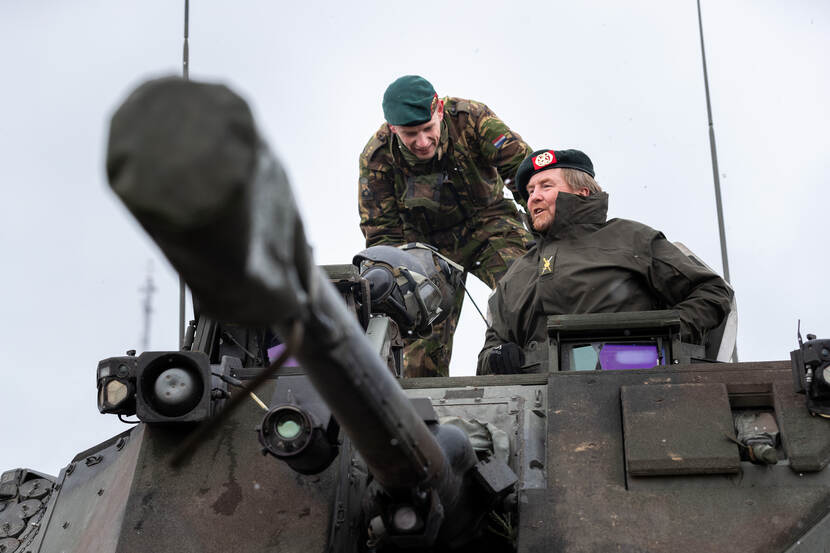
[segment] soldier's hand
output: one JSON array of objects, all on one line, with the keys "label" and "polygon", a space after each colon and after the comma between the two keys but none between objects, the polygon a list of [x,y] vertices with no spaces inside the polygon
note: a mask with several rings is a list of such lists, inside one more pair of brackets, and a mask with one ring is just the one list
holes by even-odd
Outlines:
[{"label": "soldier's hand", "polygon": [[490,371],[494,374],[510,374],[519,372],[525,361],[524,353],[521,347],[514,343],[506,343],[495,347],[490,351],[488,359]]}]

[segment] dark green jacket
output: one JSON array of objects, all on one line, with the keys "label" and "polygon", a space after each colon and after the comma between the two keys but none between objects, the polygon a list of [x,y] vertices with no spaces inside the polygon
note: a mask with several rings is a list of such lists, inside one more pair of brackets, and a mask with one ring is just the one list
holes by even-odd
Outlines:
[{"label": "dark green jacket", "polygon": [[732,293],[727,284],[717,275],[693,262],[658,231],[635,221],[620,219],[606,221],[608,198],[605,192],[586,197],[564,193],[557,196],[554,222],[544,235],[537,235],[537,245],[514,263],[499,283],[489,303],[493,325],[487,330],[484,348],[479,355],[478,374],[489,373],[487,360],[490,348],[508,342],[520,344],[532,360],[547,348],[546,317],[550,315],[674,309],[680,312],[682,340],[701,344],[706,330],[716,327],[729,309]]}]

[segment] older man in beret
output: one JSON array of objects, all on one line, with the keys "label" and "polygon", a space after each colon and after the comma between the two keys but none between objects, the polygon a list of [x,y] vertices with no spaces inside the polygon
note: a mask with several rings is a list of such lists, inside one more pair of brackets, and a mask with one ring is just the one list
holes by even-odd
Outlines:
[{"label": "older man in beret", "polygon": [[[517,200],[520,196],[511,179],[520,163],[532,149],[485,105],[476,101],[452,97],[439,98],[431,84],[422,77],[410,75],[397,79],[386,90],[382,104],[386,121],[368,142],[360,157],[359,196],[360,225],[368,247],[381,244],[398,245],[413,242],[427,242],[493,288],[513,260],[524,254],[531,238],[522,225],[515,203],[503,196],[503,187],[508,186]],[[463,291],[458,289],[452,315],[435,328],[432,336],[407,345],[404,354],[405,376],[447,376],[453,335],[463,300]]]},{"label": "older man in beret", "polygon": [[[608,196],[595,181],[593,165],[588,156],[577,150],[537,150],[524,160],[517,170],[516,184],[525,201],[537,241],[534,247],[513,264],[498,286],[490,301],[492,324],[486,331],[485,344],[479,356],[478,374],[522,372],[526,357],[547,355],[546,319],[548,315],[673,309],[679,311],[683,341],[701,344],[708,330],[718,326],[729,309],[733,291],[719,276],[692,261],[658,231],[638,222],[622,219],[607,220]],[[527,365],[528,370],[546,370],[545,362]]]}]

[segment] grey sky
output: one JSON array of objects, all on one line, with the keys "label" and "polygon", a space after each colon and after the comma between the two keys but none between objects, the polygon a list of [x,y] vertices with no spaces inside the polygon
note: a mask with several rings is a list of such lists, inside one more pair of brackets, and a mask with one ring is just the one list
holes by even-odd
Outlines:
[{"label": "grey sky", "polygon": [[[599,181],[610,194],[610,215],[643,221],[691,248],[716,269],[720,264],[695,3],[690,0],[555,2],[419,2],[404,13],[401,2],[291,2],[245,2],[193,1],[191,7],[191,78],[227,82],[250,101],[262,133],[282,159],[293,182],[318,263],[344,263],[363,246],[356,208],[357,155],[383,119],[379,101],[386,85],[401,74],[423,74],[441,93],[482,100],[535,148],[580,148],[592,157]],[[124,429],[118,419],[96,413],[94,379],[97,360],[141,347],[141,294],[150,259],[157,288],[150,350],[176,347],[177,286],[166,262],[106,188],[103,166],[109,115],[130,90],[146,77],[181,73],[182,1],[100,2],[3,2],[0,41],[4,71],[0,172],[5,199],[0,206],[0,307],[0,471],[21,466],[56,474],[77,453]],[[825,217],[828,207],[830,87],[826,56],[830,49],[830,6],[825,0],[703,0],[703,11],[732,277],[739,308],[739,350],[742,360],[785,359],[795,344],[796,323],[824,337],[830,336]],[[467,301],[456,343],[452,374],[471,374],[485,328]],[[488,291],[477,280],[472,287],[482,309]]]}]

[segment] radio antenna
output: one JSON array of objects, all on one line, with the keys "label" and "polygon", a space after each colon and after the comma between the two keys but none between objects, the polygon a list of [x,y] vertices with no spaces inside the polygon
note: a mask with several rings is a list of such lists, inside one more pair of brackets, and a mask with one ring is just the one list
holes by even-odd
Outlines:
[{"label": "radio antenna", "polygon": [[703,68],[706,103],[707,108],[709,137],[714,181],[715,195],[722,262],[724,279],[731,284],[730,276],[725,232],[718,163],[709,89],[702,23],[700,0],[697,0],[697,5],[701,51]]},{"label": "radio antenna", "polygon": [[152,258],[148,262],[147,276],[144,286],[138,290],[143,294],[143,333],[141,342],[142,346],[142,351],[147,351],[149,347],[151,329],[152,305],[152,298],[153,294],[157,289],[152,278],[153,267]]},{"label": "radio antenna", "polygon": [[189,0],[185,0],[184,9],[184,32],[183,55],[183,79],[188,82],[189,79],[189,48],[188,44],[189,30]]},{"label": "radio antenna", "polygon": [[[179,320],[178,346],[181,350],[184,344],[185,328],[185,320],[186,286],[183,277],[179,273]],[[189,81],[189,47],[188,43],[189,31],[189,0],[185,0],[184,7],[184,30],[183,53],[182,76],[185,81]]]}]

